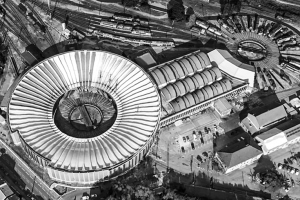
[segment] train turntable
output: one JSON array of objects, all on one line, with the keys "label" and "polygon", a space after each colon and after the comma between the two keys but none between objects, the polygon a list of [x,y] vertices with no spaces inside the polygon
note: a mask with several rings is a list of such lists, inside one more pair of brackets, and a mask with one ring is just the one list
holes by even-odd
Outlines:
[{"label": "train turntable", "polygon": [[219,16],[216,21],[210,21],[221,28],[222,32],[228,36],[229,40],[226,44],[227,48],[233,53],[257,67],[270,69],[271,68],[276,68],[282,61],[283,53],[286,51],[295,49],[298,45],[299,35],[293,28],[286,24],[277,20],[267,19],[262,16],[246,14],[239,15],[235,15],[223,17]]},{"label": "train turntable", "polygon": [[253,62],[255,66],[260,67],[271,68],[279,64],[279,50],[275,42],[268,38],[268,37],[261,35],[259,35],[253,32],[246,32],[242,33],[236,33],[232,35],[235,40],[233,40],[233,43],[227,43],[226,45],[230,51],[231,51],[237,55],[250,62]]}]

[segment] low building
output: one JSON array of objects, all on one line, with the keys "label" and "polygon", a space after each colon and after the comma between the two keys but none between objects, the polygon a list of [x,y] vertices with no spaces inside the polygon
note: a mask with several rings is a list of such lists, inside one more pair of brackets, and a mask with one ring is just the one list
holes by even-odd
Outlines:
[{"label": "low building", "polygon": [[214,104],[214,107],[217,113],[222,117],[228,116],[231,113],[232,107],[228,101],[224,98],[220,98],[222,99],[218,99]]},{"label": "low building", "polygon": [[297,97],[294,98],[290,100],[290,104],[295,108],[299,109],[300,105],[300,99]]},{"label": "low building", "polygon": [[6,183],[4,183],[0,185],[0,200],[10,199],[8,198],[11,197],[15,194],[14,193]]},{"label": "low building", "polygon": [[43,59],[42,51],[35,45],[33,44],[31,44],[26,47],[25,52],[22,53],[22,56],[29,65],[34,65],[36,64]]},{"label": "low building", "polygon": [[153,57],[150,52],[146,52],[146,53],[139,56],[135,58],[136,63],[140,66],[144,68],[147,67],[151,67],[156,65],[157,63]]},{"label": "low building", "polygon": [[257,141],[259,146],[261,146],[264,154],[269,154],[275,151],[280,149],[285,148],[290,144],[294,143],[300,140],[300,120],[298,119],[294,119],[282,123],[275,127],[255,137],[256,141]]},{"label": "low building", "polygon": [[245,131],[250,133],[251,134],[257,133],[258,132],[265,128],[269,127],[276,124],[281,121],[285,120],[287,117],[287,113],[283,105],[270,109],[269,111],[267,107],[259,108],[249,112],[246,118],[242,119],[240,123],[240,125]]},{"label": "low building", "polygon": [[253,138],[246,134],[242,136],[244,137],[240,137],[230,144],[226,146],[215,154],[215,159],[223,169],[224,173],[226,174],[238,169],[244,168],[244,167],[253,163],[260,158],[263,153],[260,148],[254,140]]}]

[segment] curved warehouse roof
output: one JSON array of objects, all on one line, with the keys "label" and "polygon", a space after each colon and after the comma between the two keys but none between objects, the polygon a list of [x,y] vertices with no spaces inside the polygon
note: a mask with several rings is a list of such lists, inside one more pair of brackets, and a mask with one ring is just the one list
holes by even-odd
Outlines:
[{"label": "curved warehouse roof", "polygon": [[[158,68],[161,70],[156,69],[151,72],[151,74],[157,84],[159,88],[165,87],[169,83],[174,81],[173,79],[165,78],[168,77],[167,70],[162,70],[162,69],[170,67],[175,74],[175,78],[178,79],[182,79],[186,77],[186,76],[190,76],[197,72],[201,71],[204,69],[212,67],[212,66],[208,57],[205,53],[201,52],[197,52],[188,56],[186,56],[171,63],[166,64]],[[160,74],[162,73],[163,75]]]},{"label": "curved warehouse roof", "polygon": [[[229,91],[232,89],[230,81],[227,80],[227,79],[223,79],[219,81],[212,84],[213,85],[208,85],[200,89],[198,89],[191,93],[188,93],[185,95],[177,98],[169,103],[173,109],[173,112],[178,112],[208,100],[216,96]],[[222,89],[221,84],[225,84],[223,85],[227,87],[224,87]]]},{"label": "curved warehouse roof", "polygon": [[165,87],[164,87],[160,90],[163,98],[163,100],[168,102],[180,96],[182,96],[189,92],[193,92],[194,90],[199,89],[205,86],[206,85],[211,84],[216,81],[221,79],[222,75],[218,67],[214,67],[206,70],[200,73],[201,74],[197,73],[190,77],[191,76],[189,76],[185,78],[180,81],[174,82],[176,83],[169,84]]},{"label": "curved warehouse roof", "polygon": [[[141,150],[155,133],[160,119],[160,98],[158,93],[154,84],[145,72],[137,65],[131,61],[118,55],[102,51],[75,51],[63,53],[46,59],[33,67],[25,73],[14,90],[12,94],[8,109],[10,126],[13,131],[18,130],[25,143],[33,150],[45,158],[49,159],[51,167],[62,169],[69,171],[78,171],[95,170],[115,166]],[[90,138],[78,138],[66,134],[59,129],[54,122],[53,117],[53,110],[55,102],[63,95],[69,91],[76,89],[96,88],[109,94],[115,102],[117,109],[117,115],[116,119],[111,127],[103,133]]]}]

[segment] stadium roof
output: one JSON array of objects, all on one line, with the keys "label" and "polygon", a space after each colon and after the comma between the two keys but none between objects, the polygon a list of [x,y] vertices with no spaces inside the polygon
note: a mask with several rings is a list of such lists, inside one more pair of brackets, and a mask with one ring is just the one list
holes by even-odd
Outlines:
[{"label": "stadium roof", "polygon": [[[131,61],[115,54],[102,51],[75,51],[63,53],[46,59],[39,63],[23,74],[17,85],[14,89],[9,103],[8,114],[10,126],[13,131],[18,130],[22,138],[31,149],[49,160],[52,167],[70,171],[80,171],[95,170],[114,166],[132,156],[145,146],[151,137],[156,131],[159,122],[161,109],[160,98],[154,83],[142,69]],[[72,137],[62,132],[57,127],[54,123],[53,117],[53,107],[58,98],[65,93],[78,87],[81,88],[89,88],[89,87],[101,89],[111,95],[115,102],[117,107],[117,118],[113,125],[103,134],[90,138],[80,138]]]},{"label": "stadium roof", "polygon": [[255,70],[253,66],[246,64],[243,63],[232,57],[230,53],[228,51],[224,50],[217,49],[208,53],[209,58],[213,64],[217,65],[222,71],[229,75],[241,80],[247,80],[249,84],[249,86],[253,87],[254,86],[254,82]]}]

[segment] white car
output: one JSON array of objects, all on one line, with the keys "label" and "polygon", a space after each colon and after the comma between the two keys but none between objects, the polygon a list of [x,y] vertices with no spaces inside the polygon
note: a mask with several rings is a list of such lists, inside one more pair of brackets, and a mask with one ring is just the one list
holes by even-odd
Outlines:
[{"label": "white car", "polygon": [[296,173],[295,172],[295,169],[293,167],[290,172],[292,174]]},{"label": "white car", "polygon": [[299,175],[299,170],[297,168],[295,171],[295,175],[299,176],[297,175]]},{"label": "white car", "polygon": [[278,165],[278,169],[282,169],[283,166],[280,162]]}]

